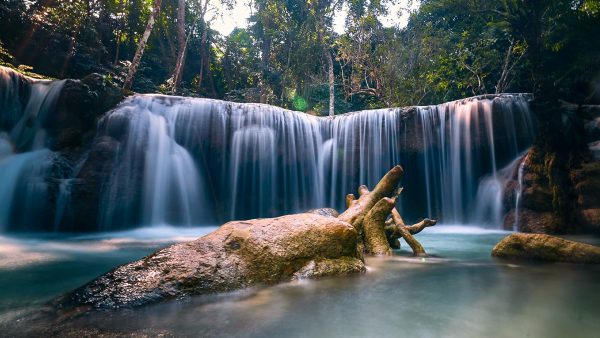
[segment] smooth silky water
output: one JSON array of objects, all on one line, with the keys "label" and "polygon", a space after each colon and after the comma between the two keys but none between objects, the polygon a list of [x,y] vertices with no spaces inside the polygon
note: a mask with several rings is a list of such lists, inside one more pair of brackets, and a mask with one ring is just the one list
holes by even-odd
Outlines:
[{"label": "smooth silky water", "polygon": [[[507,206],[502,203],[508,180],[518,177],[514,210],[519,208],[522,176],[518,174],[523,155],[533,140],[535,129],[525,94],[505,94],[470,98],[434,106],[388,109],[351,113],[332,118],[320,118],[271,106],[154,95],[131,96],[100,119],[91,148],[77,155],[51,150],[52,139],[45,128],[52,119],[64,82],[30,80],[5,68],[0,68],[0,336],[19,336],[52,326],[56,332],[76,336],[109,333],[188,336],[357,337],[413,336],[420,337],[595,337],[600,330],[597,307],[600,302],[600,268],[568,264],[541,264],[498,261],[490,257],[492,246],[509,233],[498,231]],[[365,275],[301,281],[163,303],[134,310],[91,314],[58,321],[48,320],[49,301],[124,263],[133,261],[172,243],[191,240],[209,232],[226,220],[274,216],[327,206],[343,209],[344,196],[363,184],[373,187],[385,172],[398,163],[405,167],[404,189],[398,207],[408,222],[427,217],[471,226],[435,226],[417,235],[432,258],[412,258],[405,247],[390,258],[367,258],[368,271]],[[100,163],[87,164],[88,154],[108,144],[118,149],[99,186],[96,212],[87,214],[88,205],[83,204],[86,223],[81,223],[81,187],[87,185],[85,169]],[[83,235],[63,231],[101,231]],[[126,227],[134,230],[115,232]]]},{"label": "smooth silky water", "polygon": [[[419,239],[433,257],[411,258],[406,244],[390,258],[367,258],[368,271],[364,275],[297,281],[274,286],[253,288],[220,295],[192,297],[184,300],[167,302],[135,310],[87,315],[62,324],[61,330],[81,329],[85,332],[141,333],[150,335],[171,334],[176,336],[241,337],[395,337],[400,336],[433,337],[596,337],[600,329],[597,307],[600,302],[600,267],[566,264],[510,262],[493,259],[490,255],[492,246],[509,233],[473,227],[440,225],[418,234]],[[5,333],[24,332],[37,326],[57,325],[43,320],[29,321],[27,315],[38,312],[50,300],[123,263],[140,258],[156,249],[175,242],[190,240],[212,231],[215,227],[175,228],[160,226],[124,232],[101,233],[90,235],[13,235],[0,237],[0,326]],[[575,239],[594,243],[594,239],[579,237]]]}]

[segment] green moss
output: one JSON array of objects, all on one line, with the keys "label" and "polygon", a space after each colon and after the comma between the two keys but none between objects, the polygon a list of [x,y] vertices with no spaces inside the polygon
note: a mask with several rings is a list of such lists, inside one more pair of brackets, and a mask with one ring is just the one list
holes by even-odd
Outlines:
[{"label": "green moss", "polygon": [[33,68],[29,66],[25,65],[21,65],[17,67],[10,63],[6,62],[0,61],[0,66],[2,66],[13,69],[14,70],[19,73],[24,75],[35,79],[46,80],[55,80],[55,78],[43,75],[33,72],[32,73]]}]

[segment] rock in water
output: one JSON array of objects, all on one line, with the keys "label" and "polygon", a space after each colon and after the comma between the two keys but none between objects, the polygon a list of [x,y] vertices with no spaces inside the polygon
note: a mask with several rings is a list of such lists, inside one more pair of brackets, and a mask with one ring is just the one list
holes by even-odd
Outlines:
[{"label": "rock in water", "polygon": [[273,218],[228,222],[215,231],[192,242],[172,245],[137,261],[123,265],[55,301],[59,308],[105,309],[128,308],[168,299],[233,290],[260,284],[271,284],[301,278],[307,278],[365,272],[365,266],[357,250],[358,234],[350,224],[336,219],[315,214],[304,213]]},{"label": "rock in water", "polygon": [[568,240],[544,234],[536,234],[516,233],[508,236],[498,243],[492,250],[492,256],[502,258],[526,259],[578,263],[600,263],[600,247]]}]

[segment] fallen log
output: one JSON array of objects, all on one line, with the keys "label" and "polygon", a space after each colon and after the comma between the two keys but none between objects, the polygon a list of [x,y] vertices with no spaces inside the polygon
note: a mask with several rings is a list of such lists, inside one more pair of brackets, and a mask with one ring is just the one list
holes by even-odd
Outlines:
[{"label": "fallen log", "polygon": [[209,234],[190,242],[171,245],[139,260],[122,265],[79,288],[53,301],[52,304],[65,313],[72,313],[73,308],[79,311],[131,308],[170,299],[179,299],[191,296],[229,291],[259,285],[269,285],[290,280],[344,275],[365,272],[365,265],[357,251],[357,245],[361,240],[355,229],[348,224],[335,218],[308,213],[271,218],[229,222]]}]

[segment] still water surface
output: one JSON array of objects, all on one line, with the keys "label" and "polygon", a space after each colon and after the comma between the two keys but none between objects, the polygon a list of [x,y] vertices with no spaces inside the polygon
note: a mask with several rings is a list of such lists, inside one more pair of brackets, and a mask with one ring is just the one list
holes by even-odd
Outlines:
[{"label": "still water surface", "polygon": [[[468,227],[442,225],[430,228],[417,236],[432,258],[411,258],[405,244],[392,258],[367,258],[368,272],[364,275],[292,282],[266,288],[254,288],[216,296],[202,296],[183,301],[163,303],[137,310],[87,316],[62,324],[65,332],[105,333],[178,336],[229,337],[542,337],[596,337],[600,329],[600,267],[568,264],[510,262],[490,258],[491,247],[509,233]],[[0,237],[0,332],[11,335],[27,332],[31,325],[52,325],[44,322],[28,323],[27,314],[34,313],[49,300],[80,285],[120,264],[134,260],[171,243],[192,239],[216,229],[210,227],[179,229],[167,227],[153,227],[134,231],[88,235],[13,235]],[[575,238],[593,242],[598,240],[586,238]]]}]

